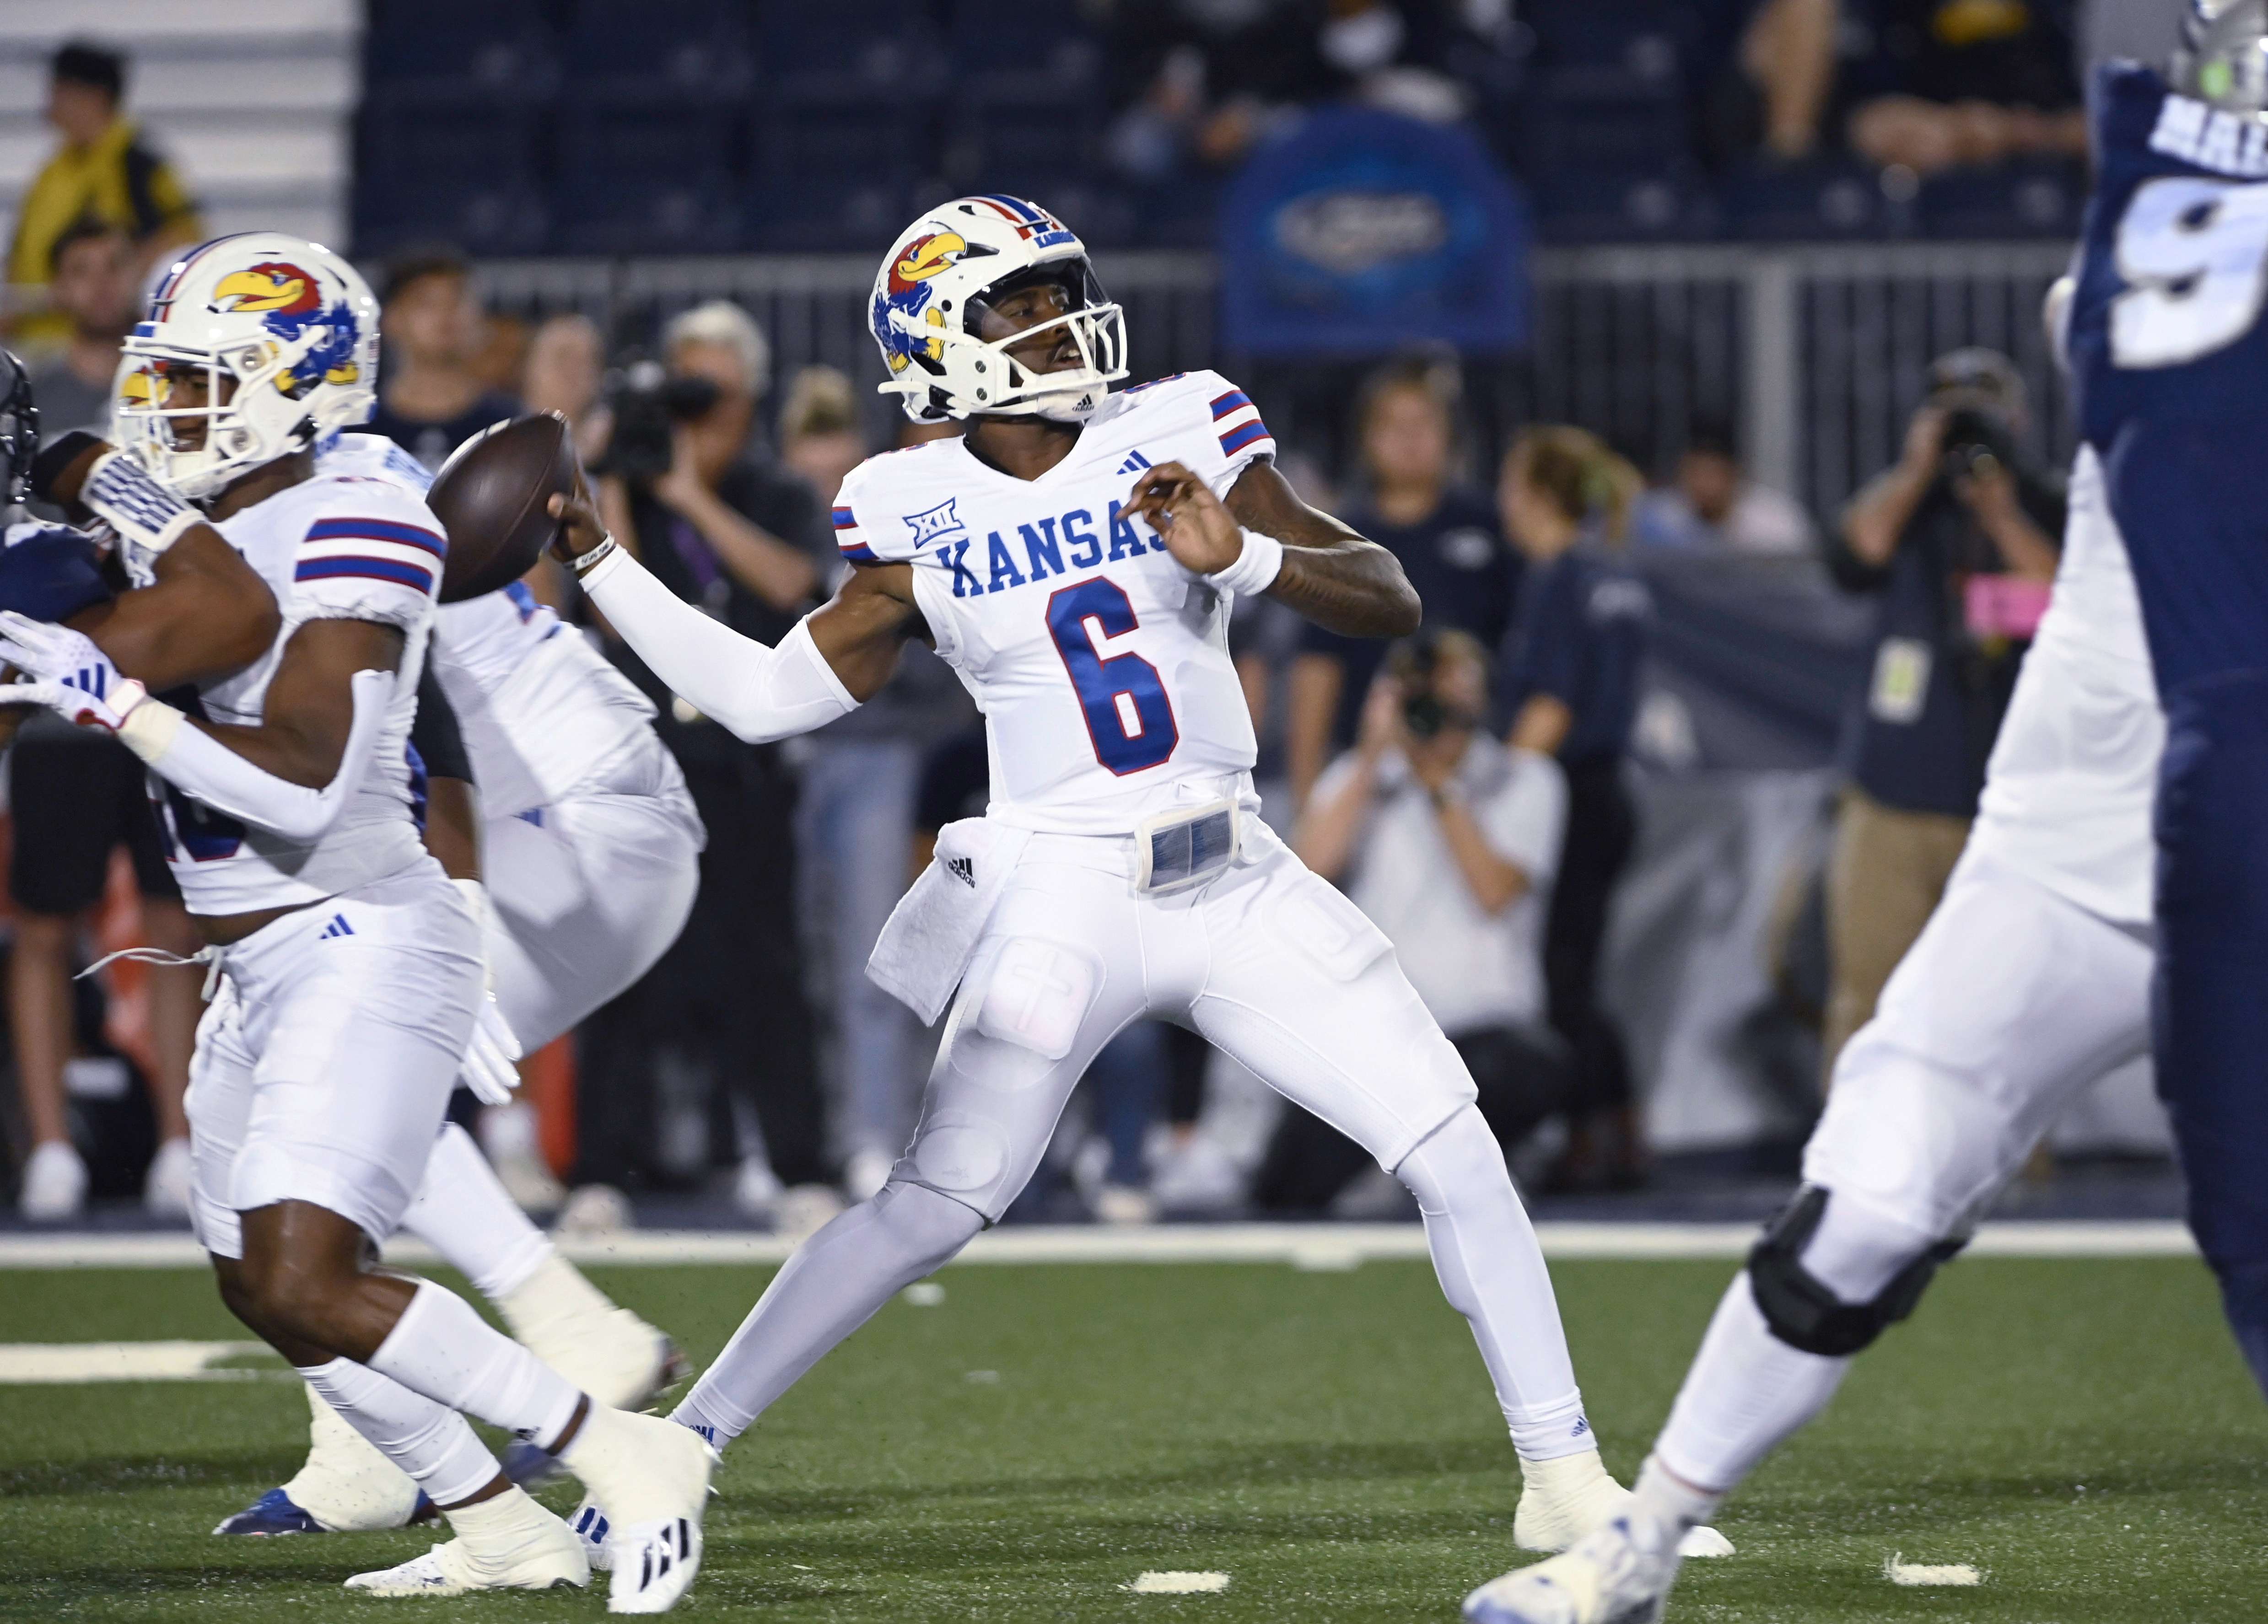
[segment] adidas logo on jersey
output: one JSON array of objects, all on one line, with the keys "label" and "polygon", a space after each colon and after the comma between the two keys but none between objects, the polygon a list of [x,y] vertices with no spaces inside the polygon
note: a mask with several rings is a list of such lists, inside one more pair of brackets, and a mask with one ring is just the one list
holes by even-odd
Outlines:
[{"label": "adidas logo on jersey", "polygon": [[1148,468],[1153,465],[1137,449],[1130,452],[1116,471],[1121,474],[1131,474]]},{"label": "adidas logo on jersey", "polygon": [[355,935],[355,933],[342,913],[335,915],[320,934],[319,939],[328,939]]},{"label": "adidas logo on jersey", "polygon": [[947,871],[974,889],[976,885],[972,858],[964,856],[947,858],[944,865]]}]

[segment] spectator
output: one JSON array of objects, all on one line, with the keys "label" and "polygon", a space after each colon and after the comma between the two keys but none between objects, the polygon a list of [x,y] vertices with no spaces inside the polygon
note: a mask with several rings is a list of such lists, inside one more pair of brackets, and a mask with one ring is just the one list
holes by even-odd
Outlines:
[{"label": "spectator", "polygon": [[[1359,740],[1321,778],[1294,831],[1293,846],[1314,871],[1339,885],[1388,937],[1412,986],[1472,1072],[1483,1113],[1507,1151],[1565,1102],[1570,1082],[1566,1047],[1545,1025],[1543,931],[1568,809],[1565,779],[1550,756],[1506,748],[1487,733],[1490,665],[1484,646],[1464,633],[1445,629],[1397,643],[1366,700]],[[1361,1149],[1307,1113],[1285,1113],[1256,1187],[1263,1206],[1324,1208],[1366,1161]]]},{"label": "spectator", "polygon": [[[1395,553],[1418,592],[1431,626],[1462,628],[1492,647],[1508,626],[1518,584],[1519,562],[1506,554],[1488,497],[1453,480],[1454,431],[1451,391],[1440,368],[1420,361],[1395,362],[1374,374],[1361,397],[1357,420],[1366,489],[1347,509],[1347,522]],[[1331,753],[1351,743],[1366,691],[1383,654],[1375,641],[1346,638],[1308,625],[1287,678],[1286,767],[1295,814]]]},{"label": "spectator", "polygon": [[124,231],[133,245],[136,276],[170,248],[199,240],[204,229],[179,176],[122,111],[127,63],[123,55],[83,40],[64,44],[52,58],[46,118],[63,139],[23,196],[8,260],[12,332],[18,342],[35,348],[67,340],[70,319],[63,312],[48,309],[56,243],[80,219],[91,217]]},{"label": "spectator", "polygon": [[[658,706],[659,731],[681,763],[710,837],[701,862],[701,890],[684,932],[646,978],[597,1018],[591,1092],[615,1131],[593,1127],[584,1137],[605,1158],[639,1143],[643,1089],[626,1080],[648,1076],[663,1049],[707,1069],[742,1113],[737,1201],[786,1231],[816,1227],[836,1204],[828,1188],[812,1026],[797,936],[793,776],[777,746],[748,746],[677,699],[632,651],[616,643],[612,656]],[[755,434],[756,409],[769,381],[769,346],[745,311],[721,300],[679,314],[664,330],[668,379],[619,403],[599,496],[612,533],[672,590],[746,635],[775,645],[811,603],[835,549],[824,511],[808,486],[780,467]],[[621,1183],[627,1170],[592,1164],[578,1180]]]},{"label": "spectator", "polygon": [[[844,1189],[853,1201],[865,1200],[880,1189],[910,1133],[926,1064],[918,1054],[910,1013],[865,975],[865,964],[908,878],[903,864],[914,832],[924,752],[935,740],[963,731],[974,716],[965,691],[947,666],[917,644],[905,649],[888,684],[863,707],[810,737],[803,761],[798,822],[806,936],[814,944],[824,1005],[832,1015],[837,1123],[844,1159]],[[865,457],[850,379],[832,368],[808,368],[796,377],[781,415],[783,460],[808,480],[829,507],[843,476]]]},{"label": "spectator", "polygon": [[1882,0],[1876,43],[1879,70],[1895,88],[1859,102],[1849,117],[1852,146],[1874,164],[1902,165],[1924,177],[1951,167],[1984,165],[2026,155],[2083,157],[2088,150],[2086,124],[2066,9],[2040,1],[1983,4],[1975,0]]},{"label": "spectator", "polygon": [[1719,423],[1703,422],[1690,431],[1670,488],[1650,493],[1639,502],[1633,527],[1637,539],[1644,545],[1674,550],[1781,555],[1810,555],[1815,545],[1813,526],[1800,504],[1786,495],[1748,481],[1741,466],[1728,430]]},{"label": "spectator", "polygon": [[868,456],[868,448],[860,430],[854,387],[848,376],[830,366],[810,366],[799,371],[788,387],[780,415],[782,462],[809,483],[815,493],[830,507],[844,477]]},{"label": "spectator", "polygon": [[602,395],[606,360],[604,342],[596,323],[578,312],[550,316],[539,326],[530,341],[519,386],[526,411],[557,413],[571,426],[578,453],[586,465],[596,461],[604,450],[610,417]]},{"label": "spectator", "polygon": [[1622,1034],[1600,1003],[1596,985],[1609,904],[1637,839],[1636,810],[1623,779],[1650,606],[1644,587],[1612,561],[1639,478],[1631,465],[1580,428],[1543,426],[1522,430],[1505,459],[1498,492],[1505,528],[1529,564],[1503,684],[1513,748],[1557,757],[1568,782],[1568,828],[1547,922],[1544,966],[1550,1024],[1572,1047],[1574,1069],[1568,1149],[1554,1178],[1562,1186],[1637,1182],[1642,1173],[1642,1153]]},{"label": "spectator", "polygon": [[1837,0],[1709,0],[1701,7],[1703,56],[1695,77],[1702,99],[1702,121],[1705,145],[1719,165],[1752,151],[1777,162],[1794,162],[1810,155],[1818,143],[1822,118],[1834,82]]},{"label": "spectator", "polygon": [[32,372],[34,396],[40,411],[43,440],[79,427],[107,433],[112,402],[112,389],[123,340],[137,318],[140,302],[135,279],[130,239],[121,228],[85,215],[55,238],[51,260],[50,305],[55,313],[69,321],[68,342],[51,361]]},{"label": "spectator", "polygon": [[405,254],[388,266],[381,301],[381,332],[387,343],[377,409],[368,430],[392,438],[429,469],[438,469],[454,448],[483,429],[519,414],[519,402],[486,386],[475,365],[485,337],[468,262],[455,249],[439,246]]},{"label": "spectator", "polygon": [[2058,560],[2065,504],[2059,484],[2017,452],[2027,415],[2022,383],[2010,361],[1991,350],[1959,349],[1932,363],[1929,394],[1910,421],[1901,459],[1851,498],[1828,555],[1830,570],[1845,590],[1875,594],[1879,607],[1873,670],[1853,740],[1852,780],[1842,798],[1826,885],[1830,981],[1822,1043],[1822,1086],[1843,1043],[1870,1017],[1881,988],[1936,905],[1975,814],[1986,761]]}]

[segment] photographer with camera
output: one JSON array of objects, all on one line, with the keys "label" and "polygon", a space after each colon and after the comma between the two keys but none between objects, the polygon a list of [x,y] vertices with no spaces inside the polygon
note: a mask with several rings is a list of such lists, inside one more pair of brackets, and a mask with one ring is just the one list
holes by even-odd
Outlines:
[{"label": "photographer with camera", "polygon": [[[799,1231],[824,1221],[828,1201],[814,1034],[797,933],[793,772],[776,746],[747,746],[677,698],[627,645],[610,641],[609,656],[657,705],[659,731],[681,765],[709,834],[697,900],[681,937],[644,981],[592,1021],[583,1063],[606,1120],[585,1122],[581,1180],[617,1184],[652,1172],[655,1112],[645,1108],[655,1071],[707,1071],[716,1090],[746,1109],[708,1112],[710,1122],[741,1134],[736,1198],[744,1210]],[[770,381],[770,346],[753,320],[735,304],[717,300],[681,312],[663,329],[663,363],[641,362],[623,370],[608,392],[612,430],[598,472],[600,506],[612,536],[674,592],[747,636],[776,645],[813,601],[835,546],[819,496],[777,462],[756,432],[756,410]]]},{"label": "photographer with camera", "polygon": [[[1507,1150],[1565,1104],[1572,1082],[1567,1047],[1547,1024],[1543,937],[1568,812],[1565,777],[1550,755],[1506,747],[1487,731],[1491,661],[1484,646],[1467,633],[1424,632],[1393,646],[1363,708],[1356,746],[1322,773],[1293,831],[1293,848],[1314,871],[1337,884],[1391,941],[1409,980],[1473,1074],[1481,1112]],[[1256,1183],[1263,1206],[1323,1208],[1367,1163],[1364,1151],[1316,1118],[1286,1112]]]},{"label": "photographer with camera", "polygon": [[2019,446],[2028,421],[2024,386],[2012,362],[1991,349],[1960,349],[1931,364],[1928,395],[1910,423],[1901,459],[1850,499],[1827,557],[1839,586],[1878,598],[1877,635],[1867,687],[1847,753],[1852,780],[1843,793],[1826,885],[1831,980],[1822,1042],[1822,1080],[1844,1042],[1871,1017],[1881,989],[1933,909],[1969,834],[1989,754],[2058,562],[2065,502],[2059,481],[2026,459]]}]

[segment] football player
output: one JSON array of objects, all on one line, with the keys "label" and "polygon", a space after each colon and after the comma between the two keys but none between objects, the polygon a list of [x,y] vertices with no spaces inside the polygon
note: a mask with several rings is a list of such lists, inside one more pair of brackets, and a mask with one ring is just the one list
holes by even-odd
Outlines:
[{"label": "football player", "polygon": [[[1829,1402],[1855,1355],[1904,1316],[2070,1097],[2151,1043],[2154,939],[2161,951],[2158,1064],[2191,1189],[2191,1219],[2249,1361],[2268,1383],[2268,1231],[2257,1177],[2268,1147],[2256,1041],[2222,1054],[2166,1016],[2193,1000],[2255,999],[2268,962],[2261,937],[2234,930],[2236,906],[2258,894],[2259,861],[2242,851],[2264,797],[2240,775],[2268,746],[2243,742],[2264,697],[2235,672],[2257,663],[2268,609],[2259,575],[2260,474],[2248,471],[2264,358],[2257,321],[2268,257],[2268,187],[2235,179],[2268,176],[2268,3],[2243,0],[2198,12],[2168,77],[2132,64],[2106,69],[2094,105],[2101,173],[2067,312],[2053,312],[2078,388],[2082,430],[2061,568],[1992,758],[1978,820],[1941,904],[1838,1063],[1796,1199],[1770,1226],[1722,1300],[1627,1513],[1560,1556],[1482,1586],[1464,1606],[1476,1624],[1618,1624],[1657,1619],[1677,1569],[1676,1539]],[[2232,605],[2200,603],[2216,570],[2256,590]],[[2227,960],[2198,964],[2205,925],[2229,934]],[[2255,612],[2249,641],[2228,634],[2246,604]],[[2245,837],[2226,843],[2242,792]]]},{"label": "football player", "polygon": [[[844,481],[833,522],[850,571],[836,596],[771,648],[740,636],[675,597],[605,535],[586,503],[556,501],[572,565],[596,606],[675,692],[746,740],[779,739],[845,715],[887,681],[906,638],[922,636],[954,665],[986,714],[993,781],[988,814],[952,825],[874,950],[871,973],[928,1021],[952,1007],[912,1143],[877,1195],[843,1214],[798,1250],[674,1417],[707,1439],[730,1441],[900,1289],[937,1268],[1001,1215],[1035,1171],[1072,1087],[1106,1042],[1138,1018],[1184,1023],[1363,1145],[1418,1197],[1442,1288],[1476,1336],[1524,1473],[1514,1537],[1529,1548],[1564,1547],[1628,1499],[1600,1465],[1537,1244],[1462,1062],[1410,987],[1382,934],[1339,893],[1307,871],[1256,815],[1252,723],[1226,642],[1234,596],[1265,592],[1340,634],[1390,637],[1416,628],[1420,606],[1391,554],[1301,503],[1273,465],[1274,443],[1248,396],[1213,372],[1189,372],[1113,393],[1126,371],[1123,315],[1099,287],[1079,239],[1043,209],[1000,195],[949,202],[903,232],[874,283],[870,323],[905,410],[918,423],[964,419],[967,433],[871,459]],[[601,1493],[578,1517],[592,1534],[614,1513]]]},{"label": "football player", "polygon": [[[547,1043],[637,981],[677,937],[692,906],[704,831],[676,763],[652,729],[651,702],[521,584],[437,611],[413,739],[428,779],[427,842],[482,919],[493,1014],[501,1023],[487,1064],[468,1066],[464,1080],[493,1106],[505,1103],[517,1079],[509,1058]],[[430,1243],[496,1305],[516,1337],[599,1402],[634,1410],[684,1369],[670,1339],[598,1292],[518,1208],[463,1128],[450,1124],[438,1137],[401,1227]],[[416,1486],[333,1411],[311,1385],[311,1452],[298,1475],[215,1530],[228,1535],[399,1527],[429,1510]],[[400,480],[423,491],[432,474],[385,437],[339,432],[317,448],[318,474]],[[523,1448],[506,1452],[505,1466],[524,1480],[549,1465]]]},{"label": "football player", "polygon": [[133,590],[105,607],[90,635],[12,614],[0,616],[0,658],[33,680],[0,692],[0,702],[35,702],[119,736],[164,783],[169,857],[221,982],[200,1030],[190,1092],[195,1223],[230,1307],[443,1510],[459,1538],[401,1567],[348,1581],[375,1594],[420,1595],[588,1582],[585,1557],[566,1528],[505,1478],[459,1412],[478,1415],[556,1454],[598,1493],[621,1488],[637,1504],[636,1554],[612,1583],[613,1610],[658,1613],[674,1604],[696,1572],[711,1451],[667,1422],[600,1406],[443,1288],[374,1268],[372,1247],[396,1226],[421,1183],[482,1000],[483,947],[475,914],[422,844],[411,812],[406,745],[446,544],[416,487],[397,479],[318,472],[313,442],[369,415],[377,368],[376,304],[354,268],[318,246],[282,234],[250,232],[202,245],[166,272],[127,346],[115,449],[80,434],[48,448],[35,470],[49,497],[89,511],[115,532]]}]

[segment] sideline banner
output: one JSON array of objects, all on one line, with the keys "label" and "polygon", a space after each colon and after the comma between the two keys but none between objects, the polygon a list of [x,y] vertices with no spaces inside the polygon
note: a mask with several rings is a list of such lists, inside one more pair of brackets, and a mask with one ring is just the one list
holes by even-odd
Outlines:
[{"label": "sideline banner", "polygon": [[1315,113],[1284,139],[1262,148],[1232,182],[1224,197],[1220,227],[1223,349],[1250,357],[1383,355],[1420,342],[1447,344],[1469,354],[1503,353],[1525,348],[1530,330],[1527,256],[1532,235],[1525,201],[1473,132],[1369,109],[1340,107]]}]

